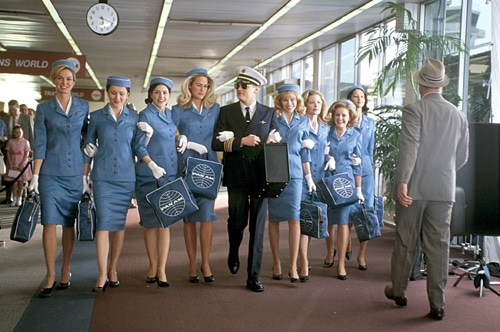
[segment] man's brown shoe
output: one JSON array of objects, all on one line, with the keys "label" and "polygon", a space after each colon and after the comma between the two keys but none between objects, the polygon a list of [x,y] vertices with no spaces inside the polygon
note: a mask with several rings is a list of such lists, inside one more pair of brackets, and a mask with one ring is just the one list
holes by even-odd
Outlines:
[{"label": "man's brown shoe", "polygon": [[431,308],[431,310],[429,314],[430,317],[436,320],[442,320],[445,315],[444,308]]},{"label": "man's brown shoe", "polygon": [[385,289],[385,295],[388,299],[393,300],[394,300],[397,305],[402,307],[407,306],[407,299],[405,296],[401,296],[397,297],[393,295],[393,291],[392,287],[388,285]]}]

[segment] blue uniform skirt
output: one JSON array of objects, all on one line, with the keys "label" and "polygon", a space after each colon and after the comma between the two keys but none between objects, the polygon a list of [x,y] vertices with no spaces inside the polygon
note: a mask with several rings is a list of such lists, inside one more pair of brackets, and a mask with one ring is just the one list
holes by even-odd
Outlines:
[{"label": "blue uniform skirt", "polygon": [[328,225],[336,225],[334,224],[340,225],[348,225],[350,217],[350,213],[353,205],[348,205],[340,208],[332,209],[328,208],[327,213],[328,221]]},{"label": "blue uniform skirt", "polygon": [[93,181],[93,191],[94,201],[96,208],[96,214],[97,220],[96,227],[97,231],[119,231],[125,229],[126,218],[135,187],[135,181]]},{"label": "blue uniform skirt", "polygon": [[302,193],[302,181],[301,177],[300,179],[292,179],[287,185],[281,194],[276,198],[268,198],[268,207],[269,215],[268,217],[270,222],[278,222],[292,220],[300,220],[300,205]]},{"label": "blue uniform skirt", "polygon": [[82,196],[83,188],[83,175],[79,176],[58,176],[46,175],[40,174],[39,179],[40,207],[41,209],[41,225],[54,224],[73,228],[76,216],[78,203]]},{"label": "blue uniform skirt", "polygon": [[200,209],[196,211],[184,218],[184,223],[191,222],[213,221],[218,220],[214,210],[215,200],[197,196],[195,196],[197,206]]},{"label": "blue uniform skirt", "polygon": [[139,223],[141,226],[151,228],[163,228],[162,224],[160,223],[155,214],[153,209],[146,199],[146,195],[152,191],[158,188],[157,183],[154,177],[137,176],[136,178],[135,187],[136,197],[139,213],[140,220]]}]

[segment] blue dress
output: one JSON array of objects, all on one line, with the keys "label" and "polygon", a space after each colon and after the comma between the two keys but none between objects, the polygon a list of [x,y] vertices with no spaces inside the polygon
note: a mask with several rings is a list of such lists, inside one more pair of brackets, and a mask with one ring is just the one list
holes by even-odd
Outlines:
[{"label": "blue dress", "polygon": [[[330,127],[326,124],[318,122],[318,130],[316,134],[309,121],[308,138],[312,140],[315,143],[313,149],[302,149],[301,153],[302,163],[310,162],[310,170],[314,183],[318,183],[321,179],[325,177],[325,173],[324,168],[326,155],[327,157],[328,137]],[[303,181],[302,192],[302,201],[308,199],[308,190],[309,190],[307,182],[304,177]]]},{"label": "blue dress", "polygon": [[41,225],[53,224],[73,227],[78,204],[83,192],[83,182],[84,154],[80,147],[81,139],[86,137],[86,132],[88,124],[89,105],[87,101],[75,97],[71,97],[71,105],[67,114],[63,111],[55,96],[48,101],[38,105],[34,122],[34,135],[36,139],[33,144],[34,158],[43,160],[39,176],[39,189],[41,205]]},{"label": "blue dress", "polygon": [[[139,122],[147,122],[154,130],[153,134],[149,140],[146,150],[143,156],[148,155],[158,166],[163,168],[166,172],[166,180],[170,182],[176,179],[177,173],[177,164],[176,135],[177,127],[173,121],[170,109],[166,108],[165,114],[159,110],[155,105],[148,103],[146,108],[139,113]],[[158,188],[158,184],[147,164],[140,159],[135,164],[136,180],[136,196],[140,218],[140,224],[145,227],[154,228],[162,228],[161,224],[157,219],[152,208],[146,200],[146,195],[152,191]]]},{"label": "blue dress", "polygon": [[98,144],[98,149],[94,158],[91,176],[93,183],[93,192],[97,218],[97,230],[114,231],[124,230],[125,226],[127,213],[135,187],[135,157],[142,158],[145,151],[146,134],[137,129],[138,115],[134,112],[125,107],[117,120],[113,117],[108,103],[105,107],[90,113],[90,120],[87,138],[87,143]]},{"label": "blue dress", "polygon": [[[205,146],[209,150],[207,154],[200,155],[195,150],[186,149],[183,154],[178,154],[179,168],[179,177],[183,173],[186,166],[187,158],[192,157],[218,162],[217,152],[212,147],[212,143],[215,125],[220,113],[220,105],[216,103],[210,108],[203,108],[201,114],[193,105],[186,109],[182,109],[179,105],[174,105],[172,109],[172,118],[177,125],[180,134],[186,136],[188,141],[197,143]],[[184,218],[184,222],[216,221],[217,217],[214,210],[215,200],[209,199],[195,195],[195,197],[199,210]]]},{"label": "blue dress", "polygon": [[[339,139],[333,126],[328,134],[328,141],[330,144],[329,155],[335,157],[336,165],[335,173],[348,173],[353,179],[355,174],[356,175],[362,176],[362,172],[361,165],[355,166],[352,165],[351,156],[354,154],[359,157],[361,156],[362,136],[358,131],[352,128],[348,128],[344,134]],[[347,225],[349,221],[349,214],[352,207],[348,205],[340,208],[328,209],[328,219],[329,225],[338,224]]]},{"label": "blue dress", "polygon": [[375,136],[375,121],[363,114],[362,121],[355,128],[355,130],[359,131],[362,137],[361,157],[362,177],[362,192],[365,199],[364,203],[366,207],[374,207],[374,198],[375,186],[373,164],[373,159]]},{"label": "blue dress", "polygon": [[302,141],[308,137],[309,119],[294,112],[289,125],[283,114],[278,119],[278,128],[279,132],[282,137],[281,143],[286,143],[288,150],[289,167],[290,181],[278,198],[269,198],[268,202],[269,222],[276,222],[294,220],[300,220],[300,206],[302,191],[303,172],[302,167],[301,149]]}]

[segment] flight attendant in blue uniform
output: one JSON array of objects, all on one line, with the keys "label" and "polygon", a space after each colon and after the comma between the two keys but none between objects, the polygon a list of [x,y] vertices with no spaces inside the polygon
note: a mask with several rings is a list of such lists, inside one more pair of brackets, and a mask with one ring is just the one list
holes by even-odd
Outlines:
[{"label": "flight attendant in blue uniform", "polygon": [[[353,163],[361,162],[362,172],[362,192],[365,199],[364,205],[373,209],[375,200],[374,198],[375,186],[373,166],[373,159],[375,136],[375,121],[367,116],[366,113],[368,109],[367,104],[367,96],[363,87],[359,86],[353,86],[347,90],[347,99],[351,100],[354,104],[359,118],[360,119],[355,129],[360,132],[362,138],[361,159],[359,156],[356,162],[353,157]],[[363,271],[367,271],[367,264],[365,258],[365,254],[368,243],[368,240],[360,243],[359,251],[357,256],[358,268]],[[351,241],[349,241],[347,252],[351,252]],[[352,223],[350,223],[350,227],[352,227]]]},{"label": "flight attendant in blue uniform", "polygon": [[58,60],[53,64],[50,76],[56,90],[55,96],[48,101],[38,105],[34,125],[34,160],[33,177],[28,189],[40,193],[41,207],[41,223],[43,227],[43,246],[47,271],[45,281],[39,295],[43,297],[49,297],[56,284],[55,262],[57,253],[57,245],[56,226],[60,224],[63,228],[62,237],[63,257],[60,282],[56,289],[69,289],[71,274],[70,263],[75,241],[75,233],[74,224],[78,204],[83,192],[89,190],[86,175],[89,169],[84,166],[84,154],[80,147],[81,138],[85,138],[88,124],[89,105],[87,101],[72,96],[71,91],[76,81],[75,66],[73,62],[68,60]]},{"label": "flight attendant in blue uniform", "polygon": [[135,174],[134,165],[135,156],[141,159],[145,151],[145,134],[137,128],[138,115],[127,108],[125,104],[130,94],[130,79],[122,76],[108,76],[106,90],[110,102],[101,109],[91,112],[85,151],[87,155],[93,158],[93,165],[91,173],[93,193],[97,216],[96,251],[98,270],[98,277],[93,292],[104,292],[107,286],[117,288],[120,284],[117,274],[117,266],[124,240],[126,219],[129,205],[135,189]]},{"label": "flight attendant in blue uniform", "polygon": [[[217,152],[212,148],[212,143],[215,124],[219,116],[220,106],[216,101],[214,82],[205,69],[201,68],[195,68],[187,73],[187,77],[181,88],[181,93],[177,99],[177,104],[172,107],[172,117],[177,125],[180,134],[187,140],[186,149],[182,151],[180,159],[183,171],[189,156],[218,162]],[[217,220],[215,212],[215,199],[210,199],[195,195],[196,202],[199,210],[184,218],[184,238],[189,261],[189,281],[193,283],[200,282],[196,267],[197,235],[196,223],[200,222],[201,269],[205,282],[213,282],[215,279],[211,271],[209,261],[213,235],[213,222]]]},{"label": "flight attendant in blue uniform", "polygon": [[229,253],[227,263],[231,273],[236,274],[240,268],[239,253],[239,248],[243,238],[244,230],[248,224],[250,236],[249,243],[246,287],[255,292],[262,292],[265,288],[258,278],[261,268],[266,217],[267,213],[267,198],[259,197],[256,182],[262,171],[259,166],[258,160],[263,150],[263,145],[267,142],[280,140],[275,110],[256,101],[256,96],[261,86],[267,83],[265,77],[257,71],[249,67],[242,66],[237,68],[237,76],[235,86],[238,102],[222,107],[214,132],[213,148],[217,151],[224,151],[224,175],[223,184],[228,188],[228,208],[229,216],[228,221]]},{"label": "flight attendant in blue uniform", "polygon": [[[364,201],[361,189],[361,164],[353,165],[352,160],[352,155],[361,156],[362,137],[360,133],[353,128],[357,122],[357,115],[354,104],[347,100],[334,102],[328,111],[331,116],[330,124],[331,128],[328,138],[330,144],[329,155],[326,167],[330,171],[334,170],[338,173],[347,173],[354,178],[356,187],[356,193],[360,201]],[[328,220],[332,220],[337,226],[337,243],[339,254],[339,260],[337,270],[337,278],[341,280],[347,280],[348,276],[345,268],[346,252],[349,236],[349,230],[348,225],[351,206],[346,206],[340,208],[328,209]]]},{"label": "flight attendant in blue uniform", "polygon": [[274,99],[274,105],[278,118],[278,130],[282,138],[281,143],[287,143],[290,181],[278,198],[269,198],[268,202],[269,220],[268,230],[271,250],[273,257],[273,279],[278,280],[282,279],[281,263],[279,255],[279,226],[281,221],[288,221],[289,235],[290,269],[288,274],[292,283],[299,281],[297,263],[300,239],[300,206],[302,191],[303,172],[300,151],[306,145],[311,149],[314,143],[310,140],[306,141],[309,124],[308,118],[304,117],[305,110],[299,86],[294,84],[284,84],[278,87],[278,93]]},{"label": "flight attendant in blue uniform", "polygon": [[146,199],[146,195],[158,187],[156,180],[164,176],[169,182],[175,180],[177,175],[176,126],[172,118],[171,110],[167,107],[173,83],[170,79],[161,77],[151,79],[146,100],[147,106],[139,114],[138,128],[146,134],[147,152],[136,164],[136,197],[138,204],[140,219],[140,224],[143,228],[144,239],[149,262],[149,267],[146,279],[147,283],[157,283],[159,287],[169,287],[166,274],[166,267],[170,243],[170,230],[159,222],[153,210]]},{"label": "flight attendant in blue uniform", "polygon": [[[316,189],[316,184],[326,175],[324,170],[326,157],[329,152],[329,148],[327,139],[330,128],[328,124],[328,110],[326,102],[322,93],[315,90],[308,90],[303,95],[308,123],[308,139],[314,143],[310,149],[305,148],[301,150],[302,164],[304,176],[303,182],[301,190],[302,195],[301,200],[303,201],[310,200]],[[300,280],[304,282],[309,279],[308,274],[309,270],[308,249],[310,237],[306,235],[301,235],[299,251],[299,258],[301,263],[299,275]],[[333,266],[334,249],[333,244],[333,221],[329,223],[328,230],[332,238],[330,246],[327,238],[327,257],[324,263],[323,267],[329,267]]]}]

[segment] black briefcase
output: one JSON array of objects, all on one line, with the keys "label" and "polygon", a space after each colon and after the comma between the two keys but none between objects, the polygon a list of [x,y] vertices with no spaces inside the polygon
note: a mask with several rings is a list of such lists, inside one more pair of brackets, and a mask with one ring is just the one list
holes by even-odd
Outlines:
[{"label": "black briefcase", "polygon": [[20,242],[24,243],[30,240],[35,230],[37,224],[39,211],[39,195],[33,191],[28,194],[26,198],[18,209],[14,218],[11,230],[10,237],[11,240]]},{"label": "black briefcase", "polygon": [[260,156],[259,161],[258,188],[258,195],[261,197],[278,197],[284,189],[290,180],[289,168],[288,151],[287,144],[283,143],[272,143],[264,145],[264,149]]}]

